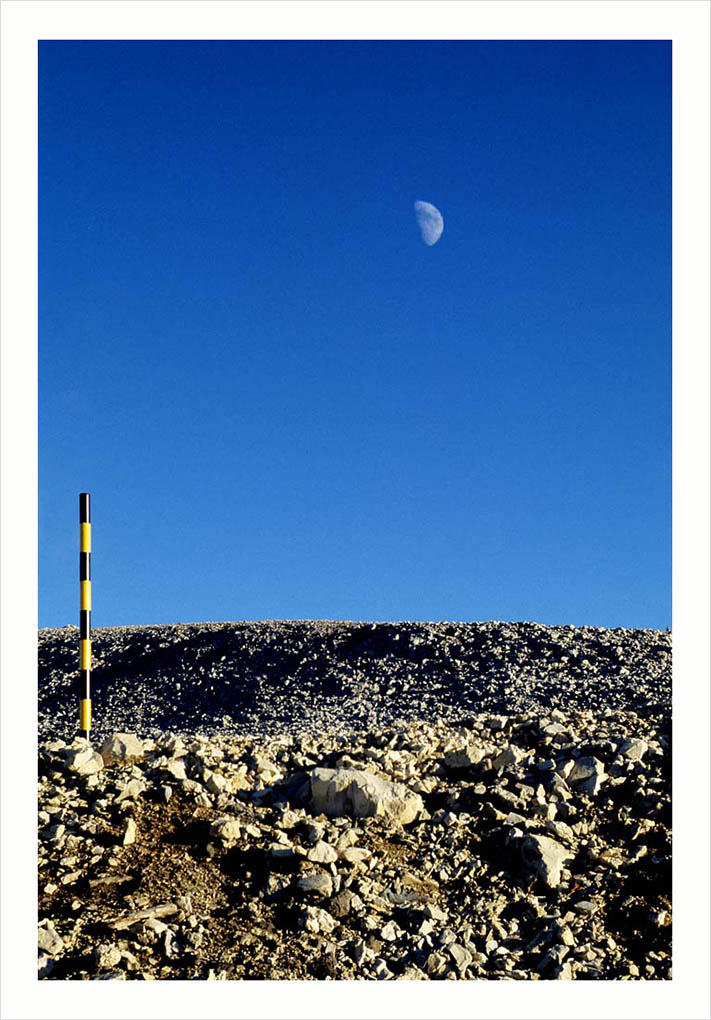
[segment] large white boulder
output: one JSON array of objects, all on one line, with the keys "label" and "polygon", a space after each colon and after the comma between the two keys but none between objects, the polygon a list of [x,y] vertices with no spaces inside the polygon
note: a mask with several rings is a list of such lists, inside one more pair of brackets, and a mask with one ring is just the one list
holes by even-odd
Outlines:
[{"label": "large white boulder", "polygon": [[406,824],[414,820],[424,808],[422,798],[402,784],[391,782],[367,771],[349,768],[332,769],[328,768],[315,768],[308,773],[310,788],[310,803],[312,810],[333,817],[343,816],[358,817],[381,817],[396,823]]},{"label": "large white boulder", "polygon": [[124,762],[142,758],[144,754],[144,745],[135,733],[116,732],[106,739],[101,747],[101,755],[106,765],[116,762]]}]

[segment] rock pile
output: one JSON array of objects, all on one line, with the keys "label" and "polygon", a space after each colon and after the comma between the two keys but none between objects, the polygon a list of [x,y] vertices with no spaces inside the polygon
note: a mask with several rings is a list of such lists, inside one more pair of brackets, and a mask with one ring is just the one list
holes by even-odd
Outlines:
[{"label": "rock pile", "polygon": [[[293,978],[407,980],[446,979],[666,979],[671,977],[671,881],[670,728],[668,711],[542,707],[506,713],[478,712],[450,723],[439,718],[315,733],[293,727],[277,736],[167,732],[107,734],[98,748],[56,737],[41,744],[39,759],[39,974],[41,978],[107,980]],[[611,640],[609,662],[621,669]]]},{"label": "rock pile", "polygon": [[[458,721],[477,713],[514,713],[535,710],[634,709],[640,712],[669,710],[671,686],[671,634],[659,631],[540,625],[533,623],[359,623],[277,621],[246,623],[208,623],[164,626],[103,628],[93,631],[93,705],[97,737],[126,729],[153,737],[162,731],[277,735],[306,731],[322,733],[401,724],[418,719]],[[72,738],[76,725],[76,680],[78,676],[78,628],[69,627],[39,631],[39,718],[41,738]]]}]

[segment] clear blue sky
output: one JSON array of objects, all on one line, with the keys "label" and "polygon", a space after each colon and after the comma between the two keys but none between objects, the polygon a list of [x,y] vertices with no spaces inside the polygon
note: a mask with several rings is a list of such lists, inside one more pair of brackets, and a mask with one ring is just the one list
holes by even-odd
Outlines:
[{"label": "clear blue sky", "polygon": [[[40,626],[78,622],[78,492],[92,492],[94,625],[277,618],[507,620],[665,628],[671,618],[671,45],[666,42],[49,42],[40,44],[39,155]],[[444,234],[431,248],[418,236],[414,200],[432,202],[444,215]]]}]

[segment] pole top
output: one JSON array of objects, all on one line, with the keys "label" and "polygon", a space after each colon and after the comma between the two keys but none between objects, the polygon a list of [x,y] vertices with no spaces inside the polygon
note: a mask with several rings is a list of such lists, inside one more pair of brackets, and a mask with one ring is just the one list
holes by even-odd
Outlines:
[{"label": "pole top", "polygon": [[79,499],[80,521],[86,523],[90,522],[90,494],[86,492],[81,492],[79,495]]}]

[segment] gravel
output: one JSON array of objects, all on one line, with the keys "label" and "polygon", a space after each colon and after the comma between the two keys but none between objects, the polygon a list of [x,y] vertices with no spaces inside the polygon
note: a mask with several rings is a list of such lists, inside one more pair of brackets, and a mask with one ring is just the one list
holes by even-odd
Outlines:
[{"label": "gravel", "polygon": [[[347,731],[423,718],[458,721],[473,713],[509,714],[538,708],[669,710],[671,694],[671,633],[662,631],[542,625],[531,623],[360,623],[312,621],[271,621],[239,623],[202,623],[136,627],[97,628],[93,632],[93,735],[100,739],[125,730],[152,737],[163,731],[275,735],[282,733]],[[42,739],[74,736],[78,709],[78,627],[39,630],[39,732]],[[633,757],[644,752],[639,743],[628,750]]]}]

